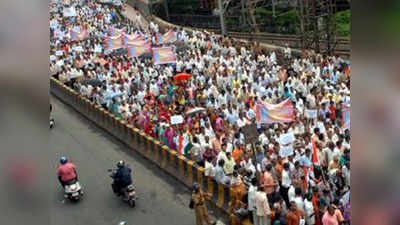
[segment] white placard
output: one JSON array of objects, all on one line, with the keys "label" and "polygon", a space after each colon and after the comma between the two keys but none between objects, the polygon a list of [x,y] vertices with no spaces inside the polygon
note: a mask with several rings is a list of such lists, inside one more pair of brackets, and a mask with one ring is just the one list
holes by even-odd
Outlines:
[{"label": "white placard", "polygon": [[280,144],[284,146],[294,142],[295,141],[295,137],[293,132],[289,132],[291,133],[287,133],[280,136],[279,140]]},{"label": "white placard", "polygon": [[317,118],[318,112],[317,114],[317,110],[311,110],[307,109],[306,108],[305,113],[306,118],[310,118],[314,119],[312,118]]},{"label": "white placard", "polygon": [[78,52],[83,52],[83,50],[82,46],[77,46],[73,49]]},{"label": "white placard", "polygon": [[65,53],[64,52],[63,50],[59,50],[55,52],[55,55],[57,56],[61,56]]},{"label": "white placard", "polygon": [[63,13],[64,17],[73,17],[77,16],[77,14],[75,8],[76,7],[71,7],[69,8],[64,8]]},{"label": "white placard", "polygon": [[279,153],[282,158],[289,156],[294,154],[293,146],[291,145],[287,146],[280,147],[280,149]]},{"label": "white placard", "polygon": [[318,129],[319,127],[320,133],[326,133],[326,130],[324,124],[322,122],[318,122],[317,125]]},{"label": "white placard", "polygon": [[102,51],[102,49],[101,45],[96,45],[94,51],[94,52],[99,53],[103,52]]},{"label": "white placard", "polygon": [[180,115],[174,115],[176,116],[171,116],[170,119],[170,121],[172,125],[179,124],[183,123],[183,117]]}]

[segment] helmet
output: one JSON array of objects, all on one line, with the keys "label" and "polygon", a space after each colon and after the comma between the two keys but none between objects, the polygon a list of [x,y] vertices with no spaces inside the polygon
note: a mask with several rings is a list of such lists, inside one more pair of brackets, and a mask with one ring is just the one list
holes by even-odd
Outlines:
[{"label": "helmet", "polygon": [[200,188],[199,184],[196,182],[194,182],[192,186],[192,187],[194,191],[198,191]]},{"label": "helmet", "polygon": [[67,163],[68,161],[68,159],[67,158],[63,156],[63,157],[60,158],[60,163],[63,165]]},{"label": "helmet", "polygon": [[117,163],[117,167],[120,168],[124,166],[125,166],[125,162],[122,160]]}]

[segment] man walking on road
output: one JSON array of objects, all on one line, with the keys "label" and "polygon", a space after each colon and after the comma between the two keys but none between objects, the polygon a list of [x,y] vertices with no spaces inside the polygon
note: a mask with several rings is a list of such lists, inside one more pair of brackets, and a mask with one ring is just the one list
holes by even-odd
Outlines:
[{"label": "man walking on road", "polygon": [[207,193],[203,193],[198,183],[194,183],[193,186],[192,200],[193,200],[196,218],[196,225],[204,225],[205,221],[208,225],[214,225],[217,223],[212,221],[208,214],[207,209],[205,203],[205,198],[208,197],[212,197]]}]

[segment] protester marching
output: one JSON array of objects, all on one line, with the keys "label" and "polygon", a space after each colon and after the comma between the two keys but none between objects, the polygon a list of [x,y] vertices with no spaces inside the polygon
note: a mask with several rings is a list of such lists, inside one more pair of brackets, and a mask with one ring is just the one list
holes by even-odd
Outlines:
[{"label": "protester marching", "polygon": [[[51,75],[110,112],[196,163],[205,168],[205,175],[230,186],[238,192],[231,204],[232,223],[240,224],[247,220],[255,224],[321,225],[340,224],[350,224],[350,62],[339,57],[316,54],[294,57],[285,50],[286,64],[281,61],[279,52],[261,49],[254,45],[238,45],[235,40],[204,31],[189,32],[177,27],[163,31],[154,21],[148,21],[137,11],[134,20],[121,19],[121,7],[102,2],[79,0],[50,2],[50,65]],[[253,126],[255,132],[246,132]]]}]

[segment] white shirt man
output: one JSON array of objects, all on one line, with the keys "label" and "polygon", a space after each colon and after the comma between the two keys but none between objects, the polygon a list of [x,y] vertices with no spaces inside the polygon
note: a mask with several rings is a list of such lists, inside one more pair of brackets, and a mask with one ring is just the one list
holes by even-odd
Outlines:
[{"label": "white shirt man", "polygon": [[208,162],[206,159],[205,163],[204,172],[206,177],[210,177],[214,178],[215,176],[215,169],[211,162]]},{"label": "white shirt man", "polygon": [[315,223],[315,216],[313,215],[314,213],[314,209],[312,201],[308,201],[307,198],[304,201],[304,207],[305,211],[304,212],[306,220],[307,225],[314,225]]},{"label": "white shirt man", "polygon": [[291,185],[291,180],[289,172],[289,168],[288,170],[283,169],[282,172],[282,186],[286,188],[289,188]]},{"label": "white shirt man", "polygon": [[290,202],[293,201],[294,201],[295,197],[295,189],[293,185],[291,185],[288,191],[288,197]]},{"label": "white shirt man", "polygon": [[253,211],[253,213],[256,208],[255,202],[256,200],[257,187],[252,185],[253,184],[250,184],[248,192],[248,209],[249,211]]},{"label": "white shirt man", "polygon": [[303,211],[304,213],[305,211],[305,207],[303,198],[300,196],[295,196],[294,201],[296,204],[297,208]]}]

